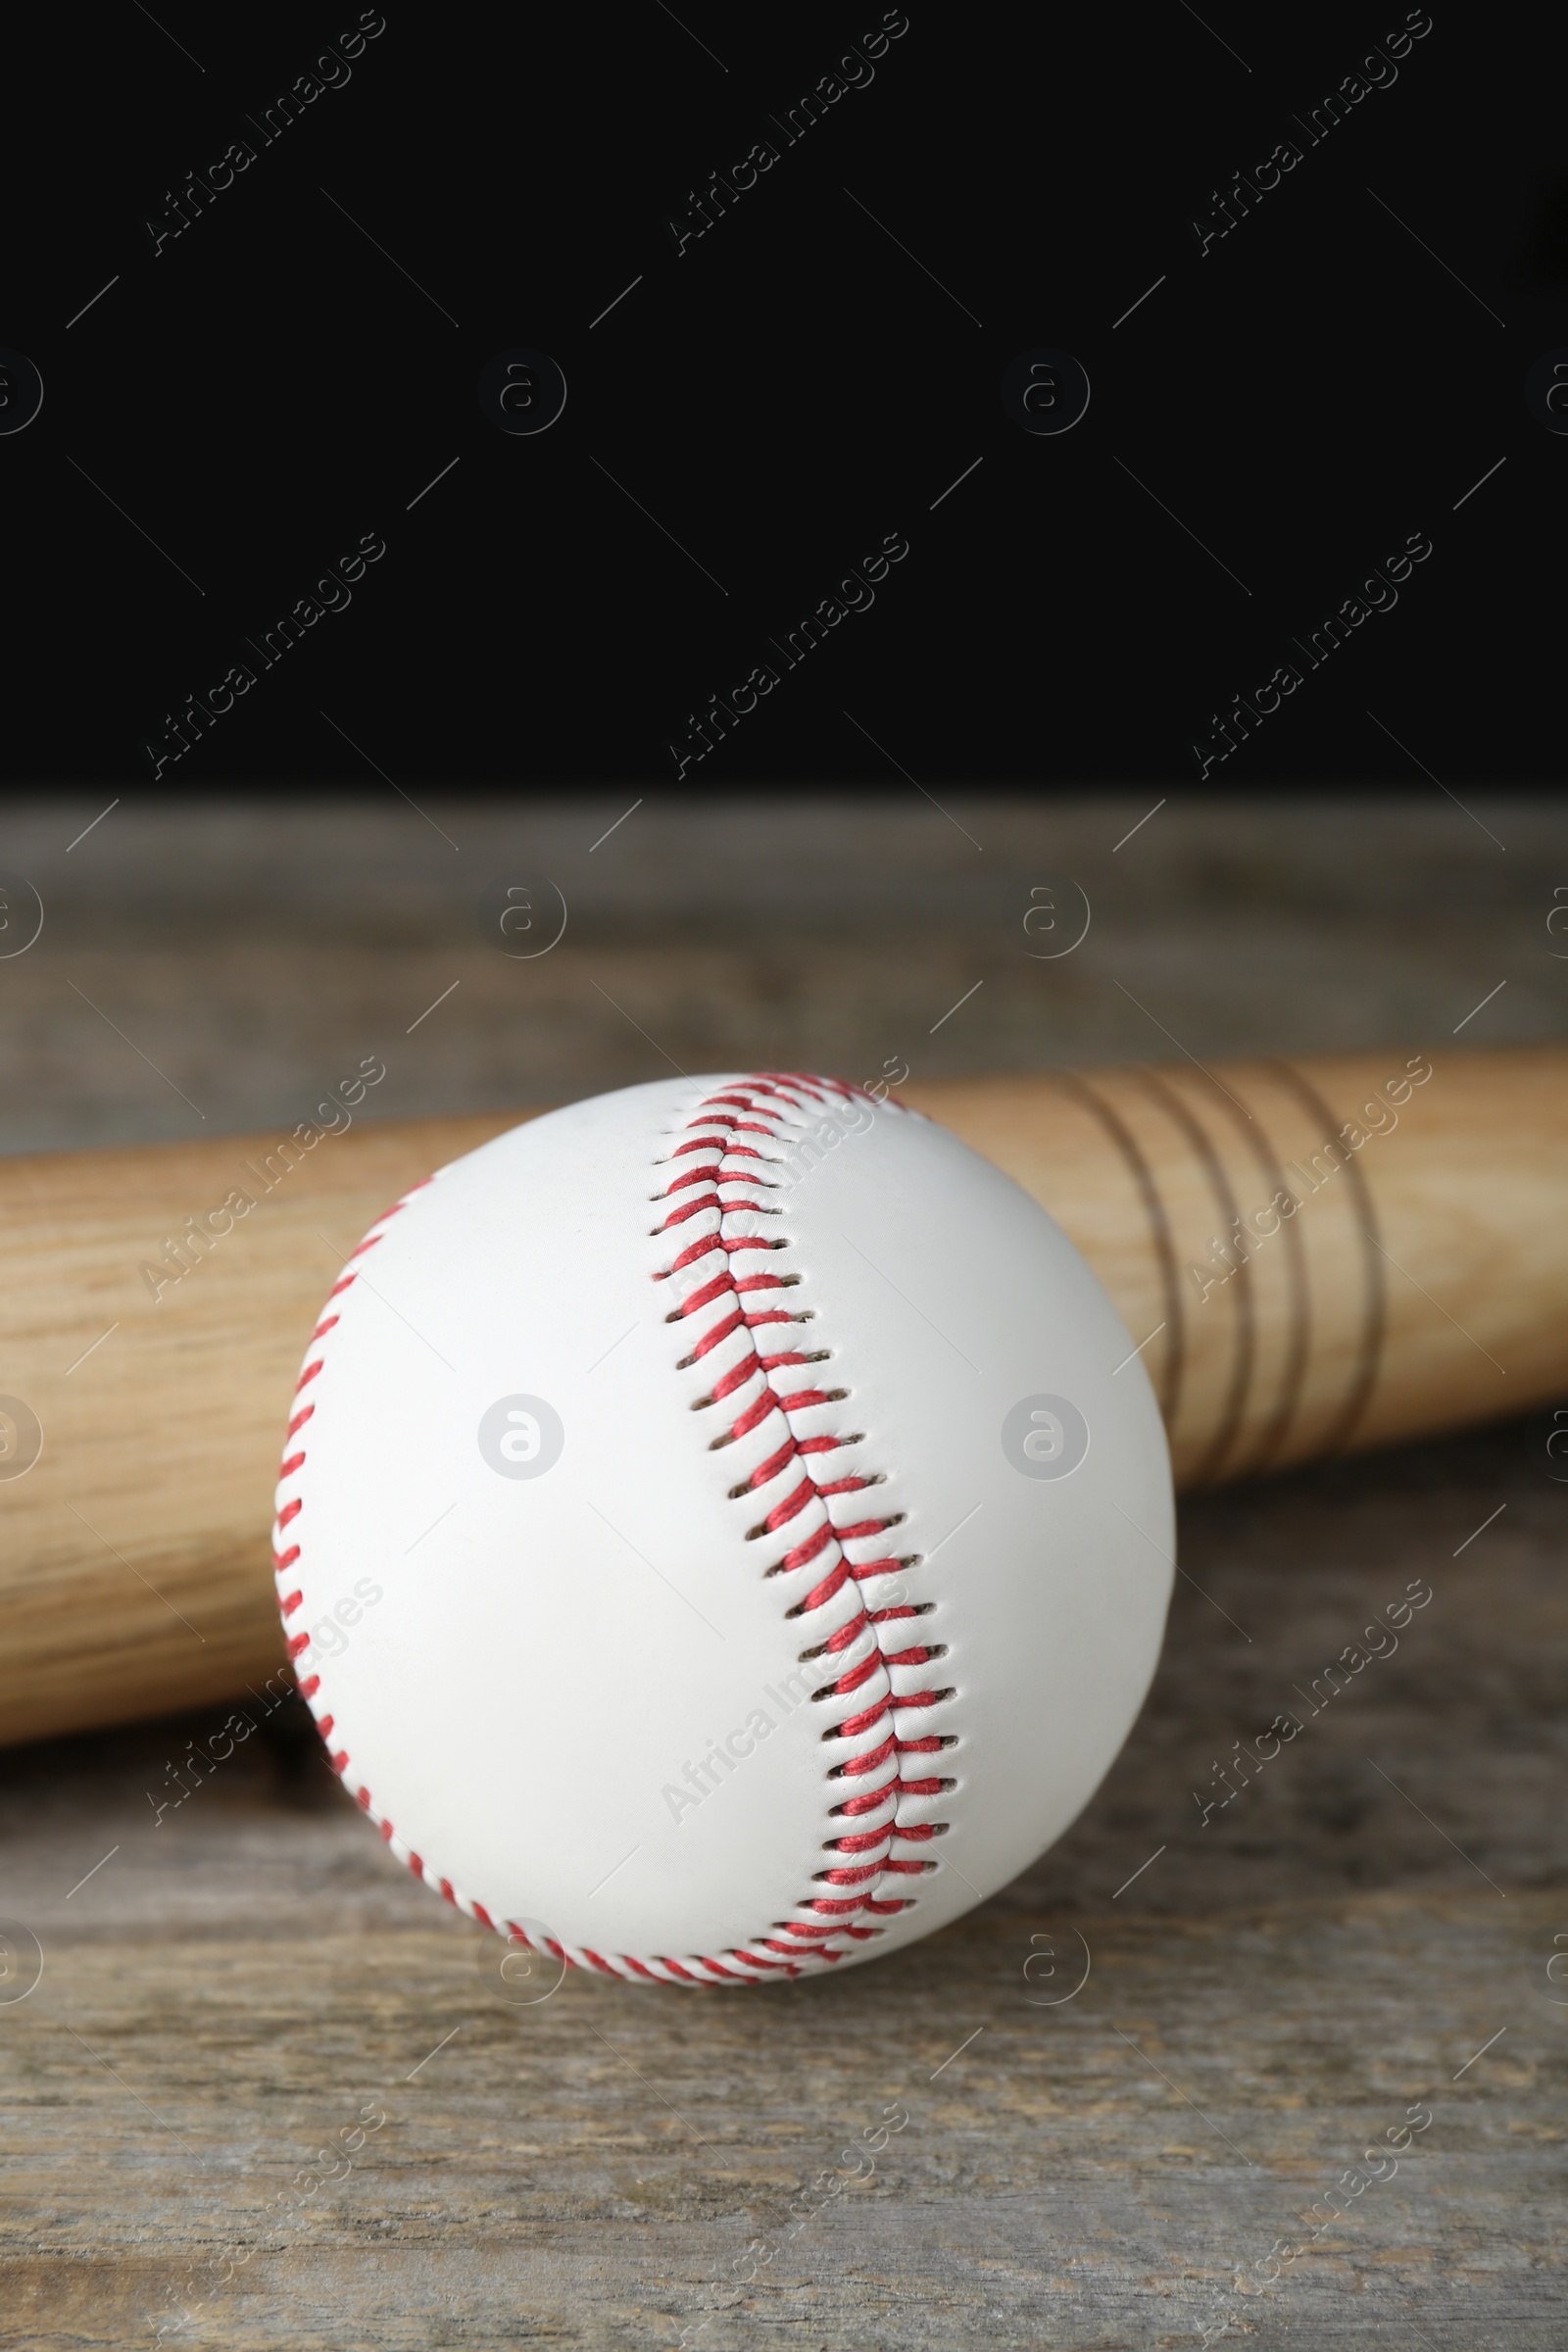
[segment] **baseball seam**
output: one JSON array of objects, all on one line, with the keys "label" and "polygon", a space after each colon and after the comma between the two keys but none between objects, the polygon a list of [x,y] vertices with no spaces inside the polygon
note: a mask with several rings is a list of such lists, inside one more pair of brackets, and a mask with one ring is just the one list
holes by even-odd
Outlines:
[{"label": "baseball seam", "polygon": [[[718,1256],[718,1269],[694,1283],[665,1322],[694,1324],[679,1370],[713,1357],[713,1386],[693,1409],[729,1403],[735,1417],[708,1448],[719,1451],[776,1419],[784,1435],[729,1499],[760,1498],[788,1474],[791,1488],[741,1539],[748,1544],[791,1528],[785,1552],[761,1571],[795,1592],[804,1570],[814,1572],[808,1589],[784,1611],[788,1623],[829,1612],[800,1662],[823,1659],[828,1680],[810,1696],[840,1713],[821,1736],[836,1750],[825,1777],[854,1790],[831,1810],[846,1826],[823,1844],[831,1859],[788,1916],[718,1956],[603,1954],[505,1918],[454,1886],[399,1837],[339,1745],[318,1670],[299,1684],[336,1772],[399,1859],[456,1908],[513,1940],[610,1976],[682,1984],[751,1983],[822,1971],[884,1930],[867,1923],[912,1908],[913,1896],[881,1897],[883,1881],[913,1878],[936,1866],[918,1850],[948,1829],[946,1822],[909,1817],[955,1785],[939,1775],[906,1779],[903,1758],[953,1747],[955,1736],[909,1730],[956,1694],[951,1689],[899,1690],[897,1683],[946,1654],[940,1642],[891,1649],[882,1628],[931,1614],[936,1603],[864,1605],[861,1587],[918,1565],[918,1556],[887,1557],[886,1535],[906,1514],[837,1523],[832,1504],[886,1481],[878,1471],[819,1483],[808,1464],[860,1439],[813,1426],[821,1408],[848,1396],[847,1389],[808,1387],[780,1395],[774,1373],[830,1358],[830,1348],[759,1353],[755,1331],[810,1320],[778,1301],[800,1276],[735,1272],[732,1259],[790,1246],[752,1229],[752,1219],[783,1213],[769,1202],[733,1196],[778,1189],[760,1173],[769,1156],[742,1135],[783,1147],[809,1141],[797,1123],[867,1097],[858,1088],[797,1073],[758,1073],[703,1100],[660,1166],[681,1162],[656,1200],[669,1204],[654,1235],[682,1239],[673,1263],[653,1272],[662,1282]],[[435,1179],[425,1178],[376,1219],[330,1293],[302,1366],[278,1476],[273,1545],[278,1603],[291,1663],[310,1645],[308,1633],[289,1633],[289,1620],[305,1602],[299,1568],[307,1447],[298,1442],[313,1416],[344,1298],[390,1223]],[[773,1298],[750,1311],[746,1299]]]},{"label": "baseball seam", "polygon": [[[953,1690],[896,1690],[896,1675],[927,1666],[945,1652],[941,1643],[890,1649],[881,1628],[932,1612],[933,1603],[866,1608],[858,1588],[917,1565],[917,1556],[887,1557],[885,1537],[905,1513],[837,1524],[832,1501],[885,1482],[885,1473],[871,1471],[822,1483],[811,1474],[810,1459],[858,1444],[859,1433],[799,1432],[795,1423],[850,1394],[843,1388],[778,1390],[773,1373],[832,1356],[829,1348],[760,1355],[753,1334],[761,1327],[805,1321],[775,1298],[800,1278],[763,1271],[736,1276],[731,1259],[790,1245],[750,1229],[749,1219],[784,1213],[750,1194],[777,1189],[760,1169],[779,1164],[744,1135],[780,1147],[808,1142],[794,1122],[868,1097],[859,1089],[796,1073],[762,1073],[705,1099],[665,1164],[711,1152],[671,1177],[661,1199],[675,1200],[656,1234],[669,1235],[700,1214],[711,1227],[687,1243],[658,1278],[705,1273],[715,1252],[721,1261],[667,1319],[680,1320],[711,1309],[680,1370],[713,1351],[718,1377],[696,1410],[726,1401],[738,1410],[729,1428],[710,1443],[715,1451],[778,1420],[784,1439],[729,1496],[736,1501],[790,1480],[790,1490],[746,1536],[751,1542],[791,1527],[795,1541],[762,1571],[766,1578],[813,1573],[810,1586],[785,1612],[787,1621],[817,1615],[843,1596],[838,1618],[800,1659],[831,1658],[838,1672],[812,1695],[816,1704],[856,1702],[821,1737],[841,1750],[827,1777],[855,1788],[833,1811],[848,1826],[825,1843],[835,1862],[812,1878],[834,1891],[803,1895],[792,1916],[724,1955],[748,1970],[824,1967],[844,1956],[847,1945],[885,1932],[865,1923],[911,1908],[914,1897],[881,1898],[883,1880],[917,1876],[935,1866],[916,1849],[947,1830],[945,1822],[908,1820],[907,1809],[953,1786],[941,1777],[904,1778],[903,1758],[952,1747],[954,1735],[906,1736],[908,1718],[951,1700]],[[748,1312],[744,1299],[771,1295],[775,1303]],[[857,1784],[887,1767],[887,1777],[863,1790]]]}]

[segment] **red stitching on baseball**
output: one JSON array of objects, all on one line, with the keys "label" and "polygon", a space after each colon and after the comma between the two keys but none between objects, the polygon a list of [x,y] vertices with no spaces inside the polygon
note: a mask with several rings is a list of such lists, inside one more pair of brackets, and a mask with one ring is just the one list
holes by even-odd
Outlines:
[{"label": "red stitching on baseball", "polygon": [[[877,1900],[874,1890],[884,1875],[917,1875],[932,1865],[892,1855],[894,1840],[912,1834],[924,1842],[948,1827],[939,1823],[898,1825],[898,1797],[934,1794],[951,1782],[905,1782],[898,1758],[952,1744],[951,1737],[905,1740],[893,1730],[875,1746],[830,1769],[829,1779],[861,1779],[894,1760],[893,1778],[838,1810],[846,1812],[887,1808],[878,1828],[829,1842],[844,1854],[875,1856],[817,1874],[818,1881],[864,1889],[845,1898],[807,1895],[800,1906],[832,1924],[779,1923],[786,1934],[813,1940],[843,1932],[859,1938],[869,1932],[851,1924],[858,1914],[897,1915],[909,1899]],[[787,1319],[780,1310],[745,1316],[738,1301],[748,1283],[782,1288],[777,1276],[736,1278],[727,1265],[675,1310],[681,1319],[733,1295],[737,1308],[700,1337],[683,1363],[690,1365],[746,1324],[748,1350],[715,1384],[699,1408],[737,1395],[760,1376],[762,1388],[714,1446],[737,1442],[761,1425],[775,1406],[785,1418],[845,1396],[845,1390],[807,1387],[781,1394],[772,1373],[809,1359],[798,1351],[762,1356],[749,1333],[758,1323]],[[903,1564],[889,1556],[861,1564],[847,1558],[845,1545],[882,1537],[904,1514],[836,1526],[827,1507],[828,1494],[855,1492],[872,1482],[863,1476],[819,1483],[802,1461],[805,1477],[747,1538],[777,1532],[817,1503],[823,1508],[823,1522],[764,1570],[765,1577],[795,1572],[836,1544],[840,1558],[788,1616],[813,1614],[852,1582],[894,1572]],[[907,1607],[857,1614],[822,1646],[839,1655],[870,1632],[876,1647],[814,1696],[819,1700],[845,1697],[881,1674],[887,1687],[869,1705],[829,1727],[824,1740],[857,1738],[906,1709],[927,1709],[955,1695],[951,1689],[895,1694],[891,1668],[922,1666],[941,1651],[921,1645],[897,1651],[883,1644],[880,1624],[916,1613]],[[787,1144],[790,1138],[768,1097],[786,1111],[819,1110],[832,1096],[845,1101],[862,1091],[792,1074],[764,1074],[745,1082],[745,1090],[709,1098],[687,1123],[691,1129],[726,1125]],[[674,1232],[699,1208],[716,1210],[720,1231],[685,1248],[657,1279],[666,1279],[717,1249],[727,1256],[779,1244],[754,1235],[737,1242],[723,1228],[726,1217],[760,1207],[749,1195],[756,1177],[740,1169],[726,1181],[727,1162],[752,1149],[729,1144],[712,1163],[674,1177],[664,1197],[710,1179],[704,1195],[672,1205],[661,1230]],[[800,1440],[791,1434],[738,1492],[768,1485],[794,1459],[853,1443],[848,1437]],[[667,1155],[672,1159],[712,1140],[694,1137]],[[755,1115],[732,1123],[714,1116],[725,1108]],[[841,1955],[820,1942],[815,1957],[833,1960]],[[739,1960],[759,1957],[737,1950],[726,1957]]]}]

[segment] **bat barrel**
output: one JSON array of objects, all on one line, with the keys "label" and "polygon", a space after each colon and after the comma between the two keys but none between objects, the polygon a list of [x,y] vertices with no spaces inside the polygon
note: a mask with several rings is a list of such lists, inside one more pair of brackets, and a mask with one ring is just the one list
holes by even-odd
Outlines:
[{"label": "bat barrel", "polygon": [[903,1093],[1012,1175],[1057,1219],[1101,1277],[1140,1347],[1165,1417],[1178,1486],[1187,1490],[1521,1410],[1568,1385],[1568,1228],[1562,1215],[1568,1152],[1568,1051],[1545,1047],[1435,1055],[1370,1054],[1200,1066],[1193,1063],[934,1083]]},{"label": "bat barrel", "polygon": [[[1568,1228],[1560,1212],[1568,1128],[1568,1052],[1544,1048],[1047,1073],[934,1082],[903,1094],[1010,1174],[1054,1214],[1100,1275],[1144,1357],[1166,1417],[1178,1483],[1188,1489],[1524,1408],[1568,1386]],[[516,1122],[514,1113],[0,1160],[0,1278],[8,1311],[0,1380],[0,1740],[13,1741],[230,1697],[285,1672],[270,1569],[271,1496],[291,1386],[321,1301],[368,1225],[420,1177]]]}]

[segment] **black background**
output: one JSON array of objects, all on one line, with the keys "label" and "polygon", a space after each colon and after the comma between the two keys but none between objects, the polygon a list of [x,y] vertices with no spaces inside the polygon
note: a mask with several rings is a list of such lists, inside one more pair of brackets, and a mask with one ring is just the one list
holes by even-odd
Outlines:
[{"label": "black background", "polygon": [[[684,778],[682,790],[845,782],[1059,786],[1137,779],[1196,789],[1193,740],[1413,532],[1431,536],[1432,558],[1206,784],[1395,783],[1513,786],[1557,774],[1565,439],[1532,421],[1522,392],[1530,363],[1568,338],[1568,189],[1561,18],[1443,7],[1397,71],[1204,257],[1188,224],[1239,167],[1248,172],[1406,13],[1126,6],[1083,12],[909,8],[908,30],[795,147],[768,125],[882,11],[662,8],[496,13],[389,7],[348,80],[267,147],[246,123],[358,20],[358,9],[203,11],[170,0],[158,10],[50,11],[8,76],[1,338],[42,370],[44,409],[0,450],[7,530],[8,777],[150,788],[166,716],[206,690],[367,531],[388,547],[355,590],[161,777],[159,788],[335,784],[676,784],[668,743],[890,531],[911,549],[877,592]],[[551,352],[570,387],[561,421],[540,437],[504,436],[479,412],[480,368],[515,344]],[[1085,418],[1063,437],[1027,436],[1003,412],[1003,369],[1038,344],[1074,352],[1094,387]],[[762,135],[784,149],[772,171],[678,258],[665,220]],[[258,160],[155,257],[144,221],[240,136]]]}]

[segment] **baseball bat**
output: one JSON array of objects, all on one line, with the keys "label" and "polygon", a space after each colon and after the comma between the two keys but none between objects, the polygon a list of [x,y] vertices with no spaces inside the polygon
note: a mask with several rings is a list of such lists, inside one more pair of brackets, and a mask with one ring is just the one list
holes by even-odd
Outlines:
[{"label": "baseball bat", "polygon": [[[1568,1126],[1568,1049],[1551,1046],[1426,1055],[1398,1054],[952,1078],[902,1087],[900,1095],[1007,1172],[1056,1218],[1107,1288],[1161,1402],[1178,1485],[1187,1490],[1521,1410],[1568,1387],[1568,1220],[1560,1213]],[[269,1557],[271,1493],[295,1374],[323,1299],[367,1227],[414,1182],[530,1114],[355,1123],[351,1129],[24,1156],[0,1161],[0,1270],[7,1335],[0,1364],[1,1742],[22,1740],[229,1698],[285,1671]]]}]

